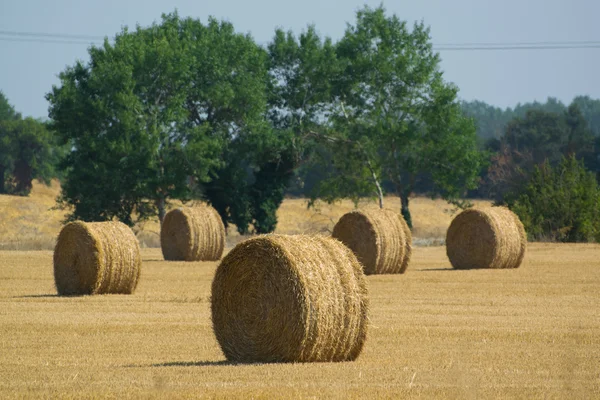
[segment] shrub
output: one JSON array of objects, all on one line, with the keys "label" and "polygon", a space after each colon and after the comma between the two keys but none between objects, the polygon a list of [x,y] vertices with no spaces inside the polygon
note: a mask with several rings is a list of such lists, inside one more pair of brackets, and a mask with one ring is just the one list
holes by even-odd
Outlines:
[{"label": "shrub", "polygon": [[573,155],[562,159],[560,163],[553,167],[547,162],[535,167],[533,173],[524,187],[513,199],[508,201],[508,205],[520,218],[524,225],[530,240],[548,240],[566,242],[581,242],[600,241],[600,189],[593,172],[586,170],[582,161],[578,161]]}]

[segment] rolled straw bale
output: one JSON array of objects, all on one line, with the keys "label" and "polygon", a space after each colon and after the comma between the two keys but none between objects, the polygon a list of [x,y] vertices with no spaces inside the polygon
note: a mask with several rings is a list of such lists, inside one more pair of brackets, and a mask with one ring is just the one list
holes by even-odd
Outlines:
[{"label": "rolled straw bale", "polygon": [[141,258],[138,240],[130,228],[121,222],[93,222],[89,223],[77,221],[65,225],[59,235],[54,252],[54,270],[55,284],[59,295],[116,294],[131,294],[135,289],[139,280],[141,268]]},{"label": "rolled straw bale", "polygon": [[332,236],[342,242],[352,250],[364,267],[365,274],[396,274],[405,272],[409,263],[412,251],[412,235],[405,221],[401,215],[390,210],[379,209],[375,210],[368,210],[353,211],[343,215],[334,228]]},{"label": "rolled straw bale", "polygon": [[356,359],[360,353],[366,338],[368,303],[366,281],[360,264],[351,251],[338,241],[332,238],[319,236],[304,236],[265,235],[246,240],[239,244],[226,256],[218,267],[213,281],[211,306],[213,326],[216,337],[227,359],[236,362],[299,362],[348,361]]},{"label": "rolled straw bale", "polygon": [[164,218],[161,229],[161,246],[163,254],[165,260],[200,261],[215,261],[221,258],[225,245],[225,229],[220,216],[215,209],[207,205],[202,205],[193,207],[182,207],[169,211]]},{"label": "rolled straw bale", "polygon": [[519,218],[506,207],[489,207],[481,209],[467,209],[455,217],[449,226],[446,237],[446,245],[447,255],[453,267],[457,269],[492,268],[518,268],[524,258],[527,242],[526,232]]}]

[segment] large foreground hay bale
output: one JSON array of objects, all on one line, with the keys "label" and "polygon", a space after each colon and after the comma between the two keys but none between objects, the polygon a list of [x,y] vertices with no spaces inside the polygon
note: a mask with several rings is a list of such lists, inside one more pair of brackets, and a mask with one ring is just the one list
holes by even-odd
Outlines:
[{"label": "large foreground hay bale", "polygon": [[446,245],[447,255],[454,268],[459,269],[490,268],[516,268],[520,266],[525,254],[527,239],[523,225],[517,216],[511,211],[504,207],[490,207],[482,209],[467,209],[456,216],[449,226],[446,237]]},{"label": "large foreground hay bale", "polygon": [[165,260],[200,261],[215,261],[221,258],[225,245],[225,229],[222,221],[217,211],[208,205],[201,205],[193,207],[182,207],[169,211],[164,218],[161,230],[161,246],[163,254]]},{"label": "large foreground hay bale", "polygon": [[126,225],[120,222],[96,222],[88,223],[77,221],[65,225],[59,235],[54,252],[54,274],[56,287],[59,294],[64,295],[106,294],[110,293],[129,294],[133,293],[138,283],[141,269],[141,259],[138,241],[131,229]]},{"label": "large foreground hay bale", "polygon": [[396,274],[405,272],[409,263],[412,251],[412,235],[405,221],[401,215],[390,210],[379,209],[375,210],[368,210],[353,211],[343,215],[334,228],[332,236],[341,241],[352,250],[364,267],[365,274]]},{"label": "large foreground hay bale", "polygon": [[368,303],[366,281],[360,264],[352,252],[337,240],[326,237],[267,235],[247,240],[239,244],[223,259],[216,272],[212,286],[212,318],[215,335],[227,359],[236,362],[291,362],[348,361],[356,359],[360,353],[366,338]]}]

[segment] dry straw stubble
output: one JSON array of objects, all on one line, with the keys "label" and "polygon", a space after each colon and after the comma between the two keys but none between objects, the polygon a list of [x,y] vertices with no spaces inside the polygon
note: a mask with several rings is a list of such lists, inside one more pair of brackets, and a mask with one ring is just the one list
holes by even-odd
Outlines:
[{"label": "dry straw stubble", "polygon": [[367,315],[368,303],[366,281],[360,264],[351,251],[336,239],[319,236],[304,236],[265,235],[247,240],[237,245],[223,260],[217,269],[212,286],[211,311],[215,335],[227,359],[234,362],[295,362],[348,361],[356,359],[360,353],[366,338],[368,319]]},{"label": "dry straw stubble", "polygon": [[161,246],[163,254],[165,260],[196,261],[215,261],[220,259],[223,253],[225,245],[225,229],[222,221],[217,211],[208,205],[199,205],[192,207],[182,207],[171,210],[164,218],[161,230]]},{"label": "dry straw stubble", "polygon": [[353,251],[364,267],[364,271],[367,275],[376,274],[393,274],[404,273],[408,266],[412,251],[412,235],[405,221],[401,215],[390,210],[379,209],[375,210],[359,210],[350,212],[341,217],[333,230],[332,236],[341,241]]},{"label": "dry straw stubble", "polygon": [[78,221],[67,224],[63,227],[58,237],[54,252],[54,270],[55,284],[59,295],[77,295],[100,294],[131,294],[137,286],[141,270],[141,259],[138,241],[131,229],[121,222],[93,222],[89,223]]},{"label": "dry straw stubble", "polygon": [[527,242],[526,232],[519,218],[506,207],[488,207],[480,209],[467,209],[455,217],[449,226],[446,237],[446,249],[448,257],[454,269],[494,268],[500,269],[505,268],[518,268],[521,264],[525,254]]}]

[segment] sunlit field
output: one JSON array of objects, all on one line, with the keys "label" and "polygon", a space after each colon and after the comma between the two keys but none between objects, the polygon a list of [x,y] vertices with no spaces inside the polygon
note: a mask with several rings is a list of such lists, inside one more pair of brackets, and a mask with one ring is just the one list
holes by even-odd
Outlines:
[{"label": "sunlit field", "polygon": [[158,249],[143,249],[143,276],[135,295],[111,295],[62,298],[54,294],[51,251],[0,251],[0,397],[115,397],[173,398],[222,397],[262,398],[285,397],[346,397],[499,398],[599,398],[600,386],[600,245],[531,244],[523,265],[517,270],[482,270],[452,271],[443,247],[417,247],[406,275],[368,276],[371,303],[370,328],[363,353],[356,362],[307,364],[235,365],[226,363],[212,332],[210,317],[210,286],[217,263],[164,262]]},{"label": "sunlit field", "polygon": [[[66,214],[65,210],[56,209],[56,199],[60,193],[60,185],[55,181],[48,187],[34,180],[33,192],[27,197],[12,196],[4,195],[0,196],[0,250],[52,250]],[[356,208],[351,201],[343,201],[330,205],[321,202],[314,208],[308,209],[306,199],[285,199],[278,212],[278,224],[276,233],[287,234],[308,234],[319,233],[330,234],[335,224],[343,214]],[[416,245],[431,245],[442,244],[448,227],[457,210],[443,200],[433,200],[426,198],[418,197],[411,200],[411,209],[414,224],[413,237]],[[157,218],[135,226],[134,230],[142,247],[160,247],[160,227]],[[384,202],[384,207],[400,212],[400,199],[389,195]],[[227,241],[230,247],[245,238],[239,236],[234,226],[229,227]],[[378,203],[365,200],[358,204],[359,208],[378,208]],[[490,201],[474,200],[476,206],[487,205]],[[181,202],[173,201],[171,207],[179,206]]]},{"label": "sunlit field", "polygon": [[[364,351],[356,362],[305,364],[237,365],[227,364],[213,334],[210,317],[210,287],[217,263],[165,262],[159,249],[157,220],[134,227],[142,246],[143,266],[140,284],[134,295],[58,297],[54,287],[51,252],[65,212],[51,209],[60,187],[36,184],[30,198],[0,196],[0,206],[3,217],[0,221],[0,398],[58,397],[63,398],[127,397],[158,398],[238,397],[243,398],[305,397],[461,398],[600,398],[600,245],[530,244],[523,265],[517,270],[452,270],[441,245],[453,215],[452,207],[440,200],[414,198],[411,203],[414,222],[415,245],[410,266],[404,275],[367,276],[370,294],[370,327]],[[304,199],[286,199],[279,211],[278,233],[329,233],[340,216],[355,207],[350,201],[308,210]],[[243,239],[231,228],[227,250]],[[399,209],[399,199],[388,196],[385,208]],[[374,202],[361,202],[359,208],[377,207]]]}]

